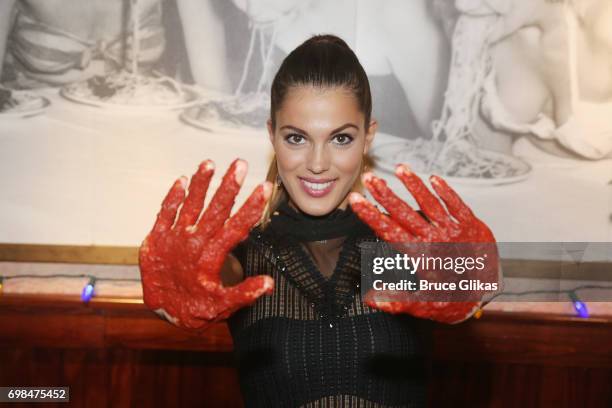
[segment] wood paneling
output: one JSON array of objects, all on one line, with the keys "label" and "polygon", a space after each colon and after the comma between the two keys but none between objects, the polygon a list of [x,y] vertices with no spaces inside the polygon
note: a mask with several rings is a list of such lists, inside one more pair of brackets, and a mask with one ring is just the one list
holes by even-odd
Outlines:
[{"label": "wood paneling", "polygon": [[[231,352],[232,343],[226,324],[216,324],[200,335],[179,329],[160,319],[138,300],[94,298],[88,305],[73,297],[0,296],[0,386],[71,386],[71,407],[243,407]],[[432,407],[612,407],[612,319],[582,319],[566,316],[488,312],[480,319],[453,326],[432,324],[431,350],[432,360],[430,399]],[[66,404],[47,404],[60,407]]]},{"label": "wood paneling", "polygon": [[215,324],[208,329],[203,336],[175,327],[161,319],[145,307],[141,300],[104,298],[94,298],[86,305],[77,297],[63,296],[3,295],[0,299],[0,325],[3,329],[0,333],[0,347],[18,344],[28,347],[97,348],[120,347],[144,349],[197,350],[206,351],[227,352],[232,350],[232,341],[226,324]]},{"label": "wood paneling", "polygon": [[612,404],[612,369],[604,369],[541,366],[521,364],[506,364],[436,361],[433,370],[435,376],[430,393],[430,406],[435,407],[468,407],[498,408],[509,407],[532,408],[552,407],[559,408],[609,408]]},{"label": "wood paneling", "polygon": [[[70,386],[70,407],[81,407],[85,408],[106,407],[238,407],[243,406],[236,373],[230,353],[218,353],[160,350],[139,350],[118,348],[104,349],[83,349],[39,348],[28,349],[18,347],[14,348],[0,348],[0,384],[4,386]],[[66,407],[66,404],[45,404],[45,408],[51,406]],[[37,407],[41,404],[30,404]]]},{"label": "wood paneling", "polygon": [[503,363],[526,364],[566,367],[605,367],[612,368],[612,321],[604,319],[585,319],[568,316],[528,314],[513,315],[505,313],[486,312],[481,320],[472,320],[460,325],[435,325],[433,337],[433,354],[437,359],[464,361],[468,358],[472,361],[485,361]]}]

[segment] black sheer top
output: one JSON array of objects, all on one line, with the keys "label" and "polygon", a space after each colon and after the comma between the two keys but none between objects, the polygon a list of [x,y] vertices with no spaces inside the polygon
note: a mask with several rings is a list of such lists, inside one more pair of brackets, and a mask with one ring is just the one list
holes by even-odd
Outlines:
[{"label": "black sheer top", "polygon": [[372,230],[351,211],[338,209],[323,217],[313,217],[295,210],[285,201],[273,215],[267,229],[254,228],[247,239],[239,244],[233,252],[242,265],[245,278],[265,273],[275,279],[275,288],[272,295],[264,295],[251,306],[241,309],[228,319],[233,341],[245,407],[421,407],[426,405],[426,362],[423,342],[427,334],[426,326],[417,319],[404,315],[392,315],[369,307],[362,302],[360,287],[361,272],[360,243],[378,241]]}]

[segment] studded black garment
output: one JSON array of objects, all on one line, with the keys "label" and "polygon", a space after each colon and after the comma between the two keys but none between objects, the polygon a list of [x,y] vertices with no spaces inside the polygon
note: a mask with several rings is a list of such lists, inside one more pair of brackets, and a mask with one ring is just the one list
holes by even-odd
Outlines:
[{"label": "studded black garment", "polygon": [[392,315],[363,305],[359,286],[361,275],[360,243],[377,241],[373,232],[350,210],[337,210],[324,217],[309,217],[283,203],[273,217],[271,224],[265,229],[255,228],[233,252],[243,266],[245,277],[267,273],[275,279],[275,289],[272,295],[264,295],[251,306],[240,310],[228,320],[233,339],[245,407],[426,407],[427,374],[423,341],[427,326],[417,319],[404,315]]}]

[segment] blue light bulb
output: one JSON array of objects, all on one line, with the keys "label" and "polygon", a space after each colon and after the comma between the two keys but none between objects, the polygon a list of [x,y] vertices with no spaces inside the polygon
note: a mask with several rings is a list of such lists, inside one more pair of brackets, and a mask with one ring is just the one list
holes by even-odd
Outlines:
[{"label": "blue light bulb", "polygon": [[586,305],[584,302],[580,301],[576,294],[574,292],[570,292],[569,295],[570,299],[572,300],[573,306],[578,316],[584,318],[588,318],[589,316],[588,310]]},{"label": "blue light bulb", "polygon": [[583,302],[579,301],[575,301],[574,303],[573,301],[574,307],[574,308],[579,316],[584,318],[588,318],[589,316],[588,311],[586,306]]},{"label": "blue light bulb", "polygon": [[95,278],[90,278],[89,282],[87,284],[83,289],[81,296],[82,301],[86,303],[89,302],[92,297],[94,293]]}]

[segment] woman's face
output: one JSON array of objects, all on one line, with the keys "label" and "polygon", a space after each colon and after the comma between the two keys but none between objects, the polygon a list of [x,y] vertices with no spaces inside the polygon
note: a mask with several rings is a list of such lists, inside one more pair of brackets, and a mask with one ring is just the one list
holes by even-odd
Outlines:
[{"label": "woman's face", "polygon": [[276,113],[276,129],[272,129],[271,120],[268,121],[268,130],[276,155],[279,175],[292,203],[303,212],[315,216],[325,215],[337,208],[345,209],[348,202],[348,195],[360,175],[361,163],[371,144],[378,124],[372,119],[367,134],[364,127],[365,116],[359,109],[355,96],[349,91],[343,88],[333,88],[321,89],[309,86],[291,88],[286,95],[281,107]]}]

